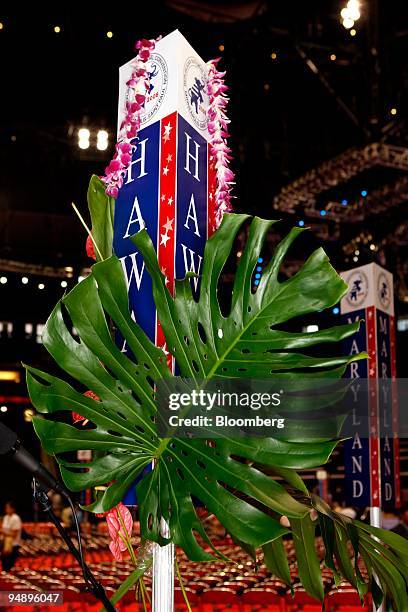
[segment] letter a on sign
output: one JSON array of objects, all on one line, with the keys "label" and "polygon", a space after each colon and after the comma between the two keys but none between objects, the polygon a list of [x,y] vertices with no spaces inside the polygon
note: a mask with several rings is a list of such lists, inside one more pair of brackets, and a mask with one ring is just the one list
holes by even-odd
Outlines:
[{"label": "letter a on sign", "polygon": [[186,221],[184,225],[185,228],[190,229],[191,229],[189,225],[189,219],[190,221],[191,219],[194,224],[194,234],[200,237],[200,234],[198,228],[198,224],[196,208],[194,198],[194,194],[192,194],[191,197],[189,207],[187,214]]},{"label": "letter a on sign", "polygon": [[[139,231],[145,227],[145,223],[142,216],[139,203],[137,195],[135,196],[134,201],[126,231],[123,238],[127,238],[138,231]],[[131,227],[134,223],[138,223],[138,227],[132,228],[130,233],[129,231]]]}]

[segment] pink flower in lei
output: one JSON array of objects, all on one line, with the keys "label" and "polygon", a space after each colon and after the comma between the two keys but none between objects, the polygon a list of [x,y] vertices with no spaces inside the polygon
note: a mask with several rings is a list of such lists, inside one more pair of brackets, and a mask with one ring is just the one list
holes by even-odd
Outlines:
[{"label": "pink flower in lei", "polygon": [[136,43],[136,47],[139,51],[138,55],[134,63],[131,76],[127,83],[127,88],[126,112],[125,117],[120,127],[118,141],[115,147],[115,153],[113,158],[105,170],[105,175],[102,179],[106,185],[106,194],[116,199],[123,184],[124,178],[131,161],[133,152],[137,145],[132,142],[136,139],[141,125],[141,114],[143,110],[150,84],[150,80],[146,65],[155,46],[155,40],[150,40],[142,39]]},{"label": "pink flower in lei", "polygon": [[223,214],[231,210],[231,192],[234,181],[234,174],[229,167],[231,156],[231,151],[227,144],[227,139],[229,135],[228,125],[231,121],[227,118],[226,109],[229,99],[225,94],[228,89],[224,81],[225,72],[221,72],[216,69],[220,58],[207,62],[207,93],[209,97],[208,118],[208,129],[210,137],[210,154],[215,160],[216,177],[217,177],[215,196],[215,202],[216,206],[215,215],[217,226],[218,227],[221,221]]}]

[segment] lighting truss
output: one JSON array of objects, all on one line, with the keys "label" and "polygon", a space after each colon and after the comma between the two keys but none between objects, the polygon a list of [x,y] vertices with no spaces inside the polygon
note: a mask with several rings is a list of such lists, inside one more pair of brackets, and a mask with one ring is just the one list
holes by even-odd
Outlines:
[{"label": "lighting truss", "polygon": [[[0,259],[0,270],[5,272],[18,273],[26,275],[31,275],[66,279],[72,277],[74,274],[74,269],[71,267],[56,267],[39,265],[26,262],[4,259]],[[85,276],[90,273],[90,268],[83,268],[80,272],[81,275]]]},{"label": "lighting truss", "polygon": [[[363,147],[353,147],[334,158],[325,162],[313,169],[283,188],[273,201],[273,208],[290,213],[295,213],[296,207],[302,206],[306,215],[313,217],[320,216],[320,212],[316,208],[317,198],[327,191],[347,182],[361,173],[376,166],[386,167],[408,172],[408,148],[389,144],[376,142]],[[326,209],[327,217],[337,220],[355,220],[353,213],[359,215],[358,207],[349,207],[342,206],[341,202],[330,201]],[[393,185],[384,186],[383,189],[396,190],[392,195],[394,205],[401,203],[406,197],[406,181],[398,181]],[[365,198],[366,203],[369,198]]]}]

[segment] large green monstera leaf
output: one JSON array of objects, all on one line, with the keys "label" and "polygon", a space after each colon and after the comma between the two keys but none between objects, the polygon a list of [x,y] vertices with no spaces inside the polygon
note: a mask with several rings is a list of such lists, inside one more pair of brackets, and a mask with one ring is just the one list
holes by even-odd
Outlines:
[{"label": "large green monstera leaf", "polygon": [[[35,418],[34,425],[45,449],[57,457],[64,481],[71,490],[78,491],[98,485],[107,485],[104,494],[88,509],[102,513],[117,504],[136,477],[142,475],[137,487],[142,537],[165,545],[160,529],[161,518],[170,525],[170,539],[185,550],[190,559],[203,562],[213,557],[199,543],[203,540],[211,545],[192,502],[195,497],[214,513],[232,536],[250,548],[264,547],[265,557],[273,571],[289,583],[290,578],[281,537],[290,531],[279,520],[283,515],[290,518],[302,582],[314,598],[323,599],[319,562],[314,549],[316,522],[309,517],[312,506],[317,509],[329,550],[326,561],[332,567],[334,557],[340,572],[355,584],[362,596],[367,588],[355,568],[348,567],[347,540],[359,538],[360,528],[353,525],[354,531],[312,498],[295,470],[324,465],[336,444],[336,439],[311,439],[239,438],[205,439],[159,438],[156,429],[157,404],[154,390],[158,381],[171,376],[164,351],[154,346],[129,314],[127,290],[119,260],[113,256],[94,265],[91,274],[62,299],[48,319],[42,342],[57,363],[73,380],[72,384],[31,367],[27,368],[28,389],[33,403],[39,412],[53,415],[53,419]],[[234,239],[248,217],[244,215],[226,214],[220,228],[206,244],[199,298],[194,297],[191,277],[177,281],[174,299],[169,293],[152,243],[145,229],[133,237],[152,279],[155,301],[168,348],[175,359],[182,377],[200,380],[215,377],[240,378],[288,378],[305,377],[340,378],[350,362],[365,355],[317,357],[304,352],[316,344],[337,342],[357,331],[358,324],[339,326],[313,333],[283,333],[278,326],[298,316],[327,308],[338,302],[347,289],[321,248],[314,252],[294,276],[280,283],[277,276],[287,251],[301,230],[295,227],[277,247],[256,291],[252,291],[252,277],[266,234],[274,222],[255,218],[251,222],[247,244],[237,268],[229,315],[222,314],[217,297],[219,277],[232,250]],[[93,424],[88,428],[79,428],[62,421],[62,412],[77,412]],[[112,340],[111,321],[127,343],[133,356],[130,360]],[[85,465],[72,460],[72,452],[82,449],[94,450],[94,459]],[[364,531],[365,556],[370,557],[370,546],[380,546]],[[380,576],[378,551],[371,565]],[[99,402],[82,394],[88,389],[98,396]],[[71,334],[72,324],[79,336]],[[145,470],[153,461],[154,469]]]}]

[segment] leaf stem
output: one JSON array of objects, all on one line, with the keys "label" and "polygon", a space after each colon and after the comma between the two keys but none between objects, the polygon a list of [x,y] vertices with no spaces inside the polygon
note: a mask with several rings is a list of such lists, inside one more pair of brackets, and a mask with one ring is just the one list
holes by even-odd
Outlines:
[{"label": "leaf stem", "polygon": [[90,229],[88,227],[86,223],[78,209],[74,203],[72,201],[72,206],[74,210],[81,222],[91,239],[95,248],[96,249],[101,260],[103,261],[104,259],[98,247]]},{"label": "leaf stem", "polygon": [[183,580],[181,575],[177,558],[177,555],[175,555],[175,567],[180,586],[187,608],[187,612],[192,612],[192,611],[184,585]]},{"label": "leaf stem", "polygon": [[144,581],[142,576],[139,580],[139,584],[140,592],[142,599],[143,606],[144,612],[147,612],[146,598]]},{"label": "leaf stem", "polygon": [[136,568],[138,563],[131,543],[131,534],[128,533],[127,529],[120,511],[121,510],[117,509],[117,513],[119,520],[119,521],[124,532],[124,536],[122,538],[122,535],[119,530],[118,534],[124,542],[125,543],[131,557],[133,563]]},{"label": "leaf stem", "polygon": [[162,454],[171,440],[171,438],[163,438],[160,443],[160,444],[157,449],[157,450],[154,455],[154,456],[156,460],[161,457]]},{"label": "leaf stem", "polygon": [[[152,559],[151,558],[145,559],[139,564],[138,568],[134,570],[122,584],[109,601],[113,604],[117,604],[120,600],[139,579],[146,571],[150,567],[152,563]],[[103,608],[103,612],[107,612],[105,608]]]}]

